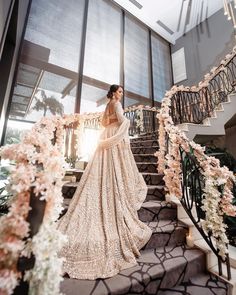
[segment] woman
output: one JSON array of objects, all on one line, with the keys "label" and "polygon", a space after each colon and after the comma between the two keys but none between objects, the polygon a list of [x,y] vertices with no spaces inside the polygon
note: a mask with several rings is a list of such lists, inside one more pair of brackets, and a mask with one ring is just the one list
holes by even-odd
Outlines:
[{"label": "woman", "polygon": [[102,120],[102,123],[105,129],[101,135],[99,144],[92,158],[88,164],[66,214],[59,220],[58,227],[62,232],[68,236],[68,242],[59,255],[66,258],[63,267],[63,271],[73,278],[82,279],[88,279],[105,278],[113,276],[120,272],[120,270],[131,267],[137,264],[136,259],[140,254],[139,250],[149,241],[152,232],[150,228],[138,219],[137,211],[141,206],[147,194],[147,187],[142,176],[138,171],[130,146],[128,133],[129,125],[129,120],[124,117],[122,107],[120,101],[123,95],[123,90],[122,86],[116,85],[112,85],[107,95],[110,100],[106,107]]}]

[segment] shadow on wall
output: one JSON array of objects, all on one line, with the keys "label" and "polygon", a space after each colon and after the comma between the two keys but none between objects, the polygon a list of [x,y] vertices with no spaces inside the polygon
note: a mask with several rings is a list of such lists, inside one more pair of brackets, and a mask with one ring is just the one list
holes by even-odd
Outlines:
[{"label": "shadow on wall", "polygon": [[212,67],[217,66],[220,62],[232,49],[236,45],[233,26],[226,18],[222,9],[181,37],[176,42],[176,44],[171,46],[172,54],[184,46],[185,52],[185,58],[187,74],[187,79],[178,83],[187,86],[197,85],[211,69]]},{"label": "shadow on wall", "polygon": [[[236,144],[235,146],[236,138],[236,113],[225,125],[225,135],[219,136],[214,136],[216,135],[210,136],[209,135],[205,136],[197,135],[194,140],[199,143],[207,147],[212,152],[216,153],[220,158],[220,153],[229,153],[235,160],[234,169],[236,173]],[[231,170],[232,170],[232,166],[231,169],[227,164],[226,166]]]}]

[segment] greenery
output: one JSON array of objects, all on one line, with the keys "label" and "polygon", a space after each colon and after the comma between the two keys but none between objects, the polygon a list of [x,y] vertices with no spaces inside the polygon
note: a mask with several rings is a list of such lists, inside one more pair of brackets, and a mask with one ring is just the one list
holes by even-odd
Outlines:
[{"label": "greenery", "polygon": [[18,129],[14,129],[10,127],[8,127],[7,130],[5,141],[6,144],[16,144],[20,142],[20,138],[22,131],[21,131]]},{"label": "greenery", "polygon": [[[226,166],[231,172],[232,170],[235,175],[236,171],[236,161],[232,155],[224,149],[222,149],[215,147],[206,147],[206,152],[209,156],[213,156],[219,159],[221,167],[222,166]],[[227,235],[231,245],[236,246],[236,217],[226,216],[225,216],[224,220],[228,226],[227,231]],[[236,184],[234,184],[233,189],[233,196],[234,194],[233,204],[236,205]]]},{"label": "greenery", "polygon": [[75,168],[75,166],[76,162],[80,160],[81,158],[82,157],[74,156],[69,156],[71,157],[66,157],[65,159],[66,163],[68,163],[69,164],[71,168]]},{"label": "greenery", "polygon": [[0,216],[7,213],[8,211],[9,203],[12,196],[12,194],[8,192],[7,187],[7,186],[9,183],[8,179],[9,175],[9,171],[6,167],[0,166],[0,179],[1,183],[0,192]]},{"label": "greenery", "polygon": [[219,159],[220,163],[221,166],[225,166],[228,167],[229,170],[234,172],[235,174],[236,172],[236,161],[232,155],[224,149],[219,148],[215,147],[208,147],[207,145],[206,150],[206,154],[210,156],[214,156],[215,158]]}]

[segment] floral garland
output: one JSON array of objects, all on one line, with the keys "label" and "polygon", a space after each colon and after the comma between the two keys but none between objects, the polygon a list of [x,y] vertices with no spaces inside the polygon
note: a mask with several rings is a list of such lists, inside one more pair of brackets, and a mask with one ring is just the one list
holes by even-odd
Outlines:
[{"label": "floral garland", "polygon": [[136,111],[137,117],[135,118],[135,122],[137,126],[138,129],[139,127],[140,132],[143,132],[144,130],[144,123],[143,118],[144,118],[143,114],[143,110],[142,108],[138,108]]},{"label": "floral garland", "polygon": [[[64,133],[65,127],[74,128],[76,131],[76,140],[77,150],[81,147],[81,136],[85,120],[92,120],[96,119],[100,120],[102,113],[90,113],[86,114],[78,114],[66,115],[62,118],[57,117],[47,118],[42,118],[23,138],[21,143],[1,148],[1,157],[16,162],[15,168],[11,175],[11,189],[14,197],[8,214],[1,218],[0,227],[1,236],[0,237],[0,291],[6,294],[11,294],[16,286],[21,277],[21,273],[17,271],[17,261],[20,255],[29,255],[32,251],[36,258],[35,267],[31,270],[26,272],[24,279],[30,281],[30,289],[32,294],[45,294],[49,290],[56,294],[59,292],[59,284],[61,280],[60,273],[62,259],[57,258],[56,254],[62,246],[65,239],[55,228],[55,222],[58,218],[62,208],[63,199],[61,195],[62,179],[65,172],[65,165],[62,153],[64,142]],[[29,224],[25,221],[29,211],[30,188],[33,188],[35,195],[46,201],[46,208],[43,222],[38,232],[30,241],[29,237],[25,243],[23,239],[27,238],[29,233]],[[137,110],[142,112],[142,109],[157,110],[154,108],[139,106],[125,109],[125,111]],[[55,139],[56,134],[56,142],[52,143]]]},{"label": "floral garland", "polygon": [[[220,167],[219,160],[204,154],[204,148],[192,141],[189,141],[185,134],[176,126],[174,126],[170,113],[171,97],[178,91],[196,91],[208,85],[209,82],[219,71],[224,70],[224,66],[228,63],[230,59],[236,55],[236,46],[233,50],[222,62],[220,67],[211,69],[211,74],[205,75],[205,80],[199,83],[198,87],[173,86],[171,90],[167,92],[162,102],[161,110],[157,116],[159,120],[159,142],[160,150],[155,153],[158,158],[158,171],[164,174],[164,178],[167,189],[170,196],[182,197],[181,182],[182,178],[181,173],[179,146],[186,152],[190,152],[190,148],[197,159],[202,171],[205,180],[204,197],[202,209],[206,212],[206,217],[202,224],[203,229],[208,233],[211,233],[215,240],[216,246],[219,251],[219,255],[224,259],[228,251],[227,247],[228,239],[225,233],[226,227],[223,221],[224,214],[231,216],[236,216],[236,207],[232,205],[233,194],[232,193],[232,186],[235,181],[235,177],[231,171],[226,167]],[[165,142],[167,133],[169,137],[168,150],[168,154],[166,155],[167,150]],[[218,189],[223,186],[222,194]]]},{"label": "floral garland", "polygon": [[[21,143],[1,148],[1,157],[15,162],[15,168],[12,172],[10,177],[11,189],[14,197],[8,214],[0,218],[0,262],[1,267],[0,272],[0,290],[1,294],[11,294],[22,276],[17,270],[17,262],[20,255],[24,254],[30,255],[31,251],[36,256],[36,262],[34,268],[26,272],[25,279],[30,281],[30,294],[47,294],[46,289],[52,291],[51,294],[59,294],[59,284],[62,279],[60,273],[61,271],[62,259],[57,257],[56,253],[62,246],[65,238],[55,227],[55,222],[58,218],[62,208],[63,199],[61,193],[62,181],[65,165],[61,151],[63,143],[63,124],[64,122],[62,118],[53,117],[49,119],[44,117],[40,122],[34,125],[31,131],[27,132],[24,136]],[[46,206],[43,221],[39,231],[33,238],[23,242],[23,239],[28,237],[29,231],[29,225],[26,220],[29,210],[30,189],[34,191],[35,197],[40,196],[40,200],[46,200]],[[45,292],[41,293],[36,290],[44,290]],[[55,142],[55,132],[57,137]]]},{"label": "floral garland", "polygon": [[[25,273],[24,279],[29,281],[30,287],[30,294],[59,294],[59,284],[62,279],[61,274],[62,258],[58,258],[56,253],[60,250],[65,241],[65,237],[56,229],[55,221],[57,220],[62,209],[63,198],[61,193],[62,181],[65,171],[65,163],[63,157],[64,133],[65,127],[76,128],[76,142],[78,150],[81,144],[81,137],[84,121],[98,119],[100,120],[102,113],[91,113],[87,114],[79,114],[65,115],[63,118],[59,117],[43,118],[37,123],[33,127],[30,131],[26,133],[19,144],[8,145],[1,148],[0,154],[3,159],[8,159],[15,162],[15,167],[10,176],[10,183],[13,196],[12,203],[10,208],[8,214],[0,218],[0,294],[12,294],[22,275],[17,269],[17,262],[20,255],[29,256],[32,252],[36,258],[34,268]],[[42,224],[38,232],[32,239],[28,238],[29,232],[29,225],[26,220],[29,210],[30,190],[33,189],[35,196],[46,201],[46,208]],[[154,111],[154,108],[140,106],[131,108],[137,110],[148,109]]]},{"label": "floral garland", "polygon": [[145,131],[144,130],[144,120],[143,111],[146,110],[154,112],[156,112],[159,110],[155,107],[146,106],[142,105],[137,105],[139,106],[134,106],[125,108],[125,112],[132,112],[136,111],[137,116],[134,121],[141,132]]}]

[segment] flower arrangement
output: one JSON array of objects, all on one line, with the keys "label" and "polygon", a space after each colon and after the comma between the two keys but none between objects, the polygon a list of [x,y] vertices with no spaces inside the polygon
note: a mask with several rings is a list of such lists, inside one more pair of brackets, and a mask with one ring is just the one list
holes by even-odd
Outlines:
[{"label": "flower arrangement", "polygon": [[141,105],[137,105],[139,106],[133,106],[125,108],[124,112],[136,112],[136,117],[134,121],[135,121],[137,129],[138,127],[141,133],[142,132],[144,131],[144,112],[142,111],[148,110],[146,111],[157,112],[159,108],[147,106]]},{"label": "flower arrangement", "polygon": [[[85,121],[97,119],[100,123],[102,113],[91,113],[87,114],[77,114],[65,115],[62,117],[43,117],[39,122],[35,124],[31,130],[25,133],[20,143],[2,147],[0,151],[1,158],[15,162],[10,175],[10,185],[13,196],[10,208],[8,213],[0,218],[0,293],[5,295],[12,294],[20,279],[22,279],[22,275],[17,269],[17,262],[20,256],[30,256],[32,252],[36,258],[34,268],[25,272],[24,280],[29,280],[30,294],[59,294],[59,284],[62,279],[61,274],[62,259],[57,257],[57,253],[63,245],[65,241],[65,237],[56,229],[55,221],[57,220],[62,209],[63,198],[61,193],[62,179],[65,173],[65,164],[63,153],[65,129],[70,128],[75,129],[77,149],[80,149],[82,135]],[[42,223],[37,234],[31,240],[29,237],[29,224],[26,220],[30,209],[29,204],[31,190],[33,190],[34,196],[46,201],[46,205],[45,212]],[[140,106],[131,108],[142,113],[142,109],[149,109],[154,111],[154,108]]]},{"label": "flower arrangement", "polygon": [[[64,175],[64,161],[62,153],[63,137],[63,127],[66,122],[62,118],[56,117],[49,118],[44,118],[34,125],[31,131],[27,132],[22,139],[21,143],[1,148],[1,157],[15,162],[14,168],[10,176],[11,191],[13,195],[13,199],[7,215],[0,217],[0,294],[12,294],[13,291],[22,275],[17,269],[17,263],[19,256],[34,254],[36,258],[36,262],[33,269],[26,272],[25,279],[30,281],[30,294],[44,294],[48,292],[36,292],[36,289],[45,291],[46,285],[53,294],[59,294],[59,283],[62,279],[60,274],[61,270],[62,259],[57,257],[56,253],[60,248],[65,240],[64,236],[60,232],[56,230],[55,223],[62,209],[62,203],[63,199],[61,193],[62,179]],[[29,232],[29,225],[26,219],[30,209],[29,205],[30,193],[32,189],[35,196],[46,201],[46,208],[42,224],[37,234],[32,239],[28,238]]]},{"label": "flower arrangement", "polygon": [[[236,207],[232,205],[233,196],[232,191],[232,186],[236,179],[232,172],[228,170],[225,166],[221,167],[219,161],[213,157],[210,157],[204,154],[204,148],[192,141],[189,141],[184,133],[176,126],[174,126],[170,113],[171,97],[178,91],[198,91],[202,88],[208,85],[209,81],[221,70],[236,53],[236,47],[234,47],[233,52],[225,58],[220,67],[211,69],[211,74],[207,74],[204,81],[200,82],[198,87],[173,86],[166,94],[162,102],[161,109],[157,116],[159,120],[159,142],[160,150],[154,154],[158,157],[158,171],[164,174],[164,178],[167,190],[170,196],[182,197],[181,182],[182,178],[181,174],[179,146],[186,152],[192,151],[198,162],[205,180],[204,196],[202,208],[206,212],[206,217],[202,224],[202,228],[208,233],[211,233],[215,240],[216,246],[219,251],[219,255],[224,259],[228,251],[227,249],[228,239],[226,235],[226,226],[223,221],[224,214],[231,216],[236,216]],[[166,145],[166,133],[169,136],[168,151]]]}]

